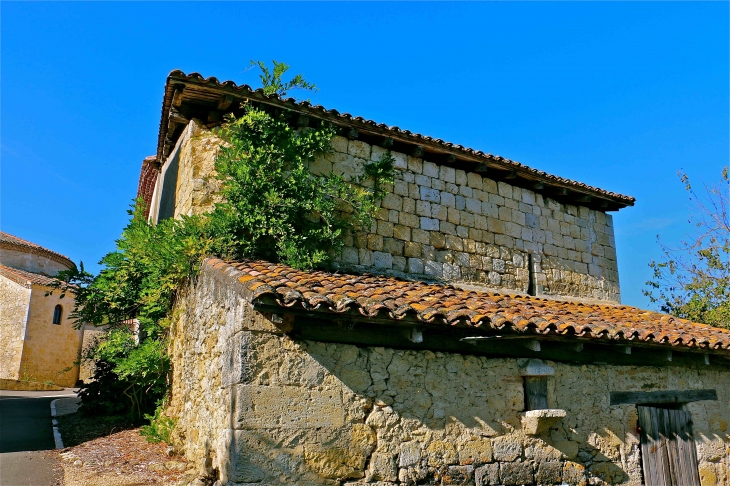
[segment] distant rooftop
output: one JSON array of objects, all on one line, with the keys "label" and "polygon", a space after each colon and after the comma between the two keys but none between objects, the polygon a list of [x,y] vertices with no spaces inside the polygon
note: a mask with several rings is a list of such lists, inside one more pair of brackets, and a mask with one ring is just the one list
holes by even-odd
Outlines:
[{"label": "distant rooftop", "polygon": [[68,257],[57,252],[53,251],[31,242],[5,232],[0,232],[0,248],[7,248],[14,249],[28,253],[39,254],[44,256],[59,263],[66,265],[70,268],[75,266],[74,262]]}]

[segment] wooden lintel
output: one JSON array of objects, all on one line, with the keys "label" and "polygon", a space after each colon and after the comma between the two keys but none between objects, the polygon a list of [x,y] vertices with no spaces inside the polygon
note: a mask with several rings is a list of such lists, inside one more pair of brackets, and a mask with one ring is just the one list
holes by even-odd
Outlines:
[{"label": "wooden lintel", "polygon": [[448,154],[446,158],[446,162],[450,164],[456,163],[455,162],[456,160],[456,156],[453,154]]},{"label": "wooden lintel", "polygon": [[486,163],[485,162],[481,162],[477,167],[475,170],[476,173],[480,173],[482,174],[488,172],[488,167]]},{"label": "wooden lintel", "polygon": [[384,137],[380,145],[384,148],[389,149],[393,147],[394,141],[392,137]]},{"label": "wooden lintel", "polygon": [[172,100],[172,106],[176,107],[180,107],[182,105],[183,97],[184,85],[180,85],[175,88],[175,89]]},{"label": "wooden lintel", "polygon": [[168,118],[170,122],[182,124],[187,126],[189,119],[177,110],[175,108],[171,108]]},{"label": "wooden lintel", "polygon": [[219,99],[217,107],[218,110],[225,110],[229,108],[232,103],[234,99],[233,95],[229,94],[223,94]]},{"label": "wooden lintel", "polygon": [[536,182],[532,183],[531,188],[534,190],[539,191],[543,190],[545,186],[544,185],[543,183],[539,181],[534,181]]},{"label": "wooden lintel", "polygon": [[425,153],[424,147],[419,145],[416,145],[413,149],[411,153],[412,157],[422,158]]},{"label": "wooden lintel", "polygon": [[357,129],[353,128],[345,128],[344,131],[344,136],[351,140],[357,139],[359,134]]},{"label": "wooden lintel", "polygon": [[702,389],[698,390],[678,390],[647,392],[610,392],[610,406],[624,404],[680,404],[706,400],[717,400],[717,394],[715,389]]},{"label": "wooden lintel", "polygon": [[167,143],[169,139],[171,143],[172,142],[171,138],[174,134],[177,127],[178,127],[178,123],[176,121],[170,120],[168,122],[166,138],[165,143]]},{"label": "wooden lintel", "polygon": [[299,114],[297,117],[296,122],[296,126],[299,127],[306,127],[309,125],[310,119],[308,115],[304,114]]}]

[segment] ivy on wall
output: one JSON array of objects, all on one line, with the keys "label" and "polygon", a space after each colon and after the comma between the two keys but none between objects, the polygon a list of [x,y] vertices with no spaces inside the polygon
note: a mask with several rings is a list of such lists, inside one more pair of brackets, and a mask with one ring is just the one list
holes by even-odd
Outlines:
[{"label": "ivy on wall", "polygon": [[[210,256],[226,258],[257,258],[283,262],[300,269],[326,266],[342,247],[344,235],[369,225],[388,184],[393,182],[394,160],[390,153],[365,167],[366,177],[372,180],[372,190],[336,174],[315,176],[307,169],[311,162],[330,153],[334,127],[325,123],[313,128],[293,128],[283,113],[272,113],[247,104],[241,117],[229,116],[216,133],[226,141],[215,163],[216,177],[220,179],[222,199],[211,213],[164,220],[153,226],[145,219],[144,202],[139,199],[130,212],[131,220],[116,243],[116,249],[101,260],[102,269],[96,276],[84,271],[83,267],[64,273],[65,288],[76,295],[76,306],[72,314],[78,324],[109,325],[109,333],[84,357],[97,365],[96,381],[84,387],[80,393],[86,411],[103,414],[125,414],[138,421],[163,402],[169,388],[168,332],[177,293],[195,276],[203,259]],[[278,92],[297,88],[314,89],[299,75],[286,82],[281,79],[289,66],[275,62],[271,71],[262,68],[264,88]],[[147,434],[153,441],[164,435],[156,432],[169,425],[157,410]],[[136,332],[130,324],[134,318],[139,323]]]}]

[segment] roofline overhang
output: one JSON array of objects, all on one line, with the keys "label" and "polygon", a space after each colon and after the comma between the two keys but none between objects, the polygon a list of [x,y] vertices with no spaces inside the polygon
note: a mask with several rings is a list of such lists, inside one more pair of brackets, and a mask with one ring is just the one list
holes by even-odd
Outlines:
[{"label": "roofline overhang", "polygon": [[[253,309],[259,312],[285,335],[295,339],[403,349],[424,350],[514,358],[532,358],[577,364],[604,364],[630,366],[677,366],[706,368],[712,366],[730,368],[730,350],[697,344],[644,342],[628,339],[599,339],[574,335],[529,333],[519,333],[512,330],[483,330],[469,326],[449,326],[421,322],[414,315],[398,319],[386,316],[366,317],[353,310],[342,313],[335,313],[325,309],[309,310],[291,307],[283,307],[270,298],[252,300]],[[414,339],[414,329],[419,339]]]},{"label": "roofline overhang", "polygon": [[635,198],[615,193],[533,169],[521,163],[499,156],[479,151],[362,118],[312,105],[308,102],[298,102],[292,98],[283,99],[277,95],[265,95],[262,89],[254,89],[247,85],[238,85],[231,81],[219,82],[216,77],[205,78],[197,73],[186,74],[174,69],[167,77],[164,93],[155,165],[160,168],[175,145],[185,125],[194,117],[204,115],[203,120],[210,127],[220,124],[224,114],[237,110],[242,101],[250,101],[262,106],[284,110],[298,116],[293,122],[300,126],[306,126],[316,120],[327,122],[336,126],[342,135],[352,139],[356,138],[400,152],[426,159],[435,163],[481,174],[494,180],[529,189],[560,202],[582,206],[602,211],[614,211],[635,204]]}]

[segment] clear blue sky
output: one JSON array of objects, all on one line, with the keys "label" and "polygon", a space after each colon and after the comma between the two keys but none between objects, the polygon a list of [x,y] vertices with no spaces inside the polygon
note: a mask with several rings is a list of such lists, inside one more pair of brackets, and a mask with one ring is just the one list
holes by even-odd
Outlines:
[{"label": "clear blue sky", "polygon": [[728,163],[728,2],[675,2],[357,3],[210,3],[2,2],[2,106],[1,229],[56,250],[96,270],[96,262],[111,249],[127,220],[126,209],[135,196],[141,159],[155,153],[164,83],[168,71],[175,69],[256,85],[256,72],[246,70],[250,59],[285,61],[322,89],[310,98],[315,103],[507,157],[544,171],[638,198],[636,206],[614,213],[623,303],[650,307],[641,290],[650,273],[647,263],[660,255],[656,234],[668,243],[678,242],[689,229],[687,221],[693,209],[675,173],[682,168],[697,182],[718,180],[721,168]]}]

